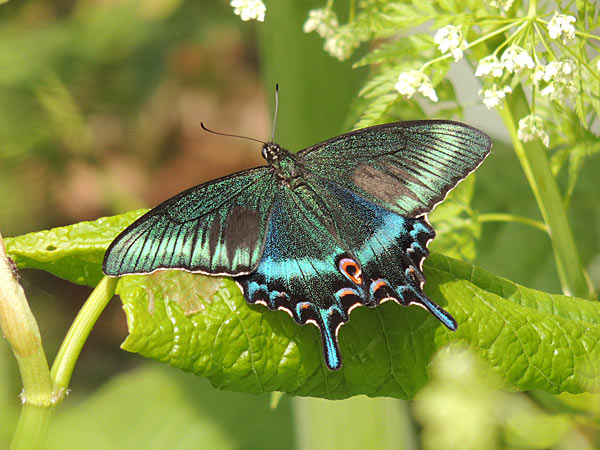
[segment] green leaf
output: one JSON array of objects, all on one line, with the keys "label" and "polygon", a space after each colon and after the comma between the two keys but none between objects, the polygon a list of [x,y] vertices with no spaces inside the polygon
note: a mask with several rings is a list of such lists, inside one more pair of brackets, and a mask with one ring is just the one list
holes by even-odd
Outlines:
[{"label": "green leaf", "polygon": [[19,268],[34,268],[44,270],[69,281],[94,287],[103,276],[101,266],[104,254],[111,241],[128,225],[148,210],[141,209],[120,215],[100,218],[91,222],[82,222],[68,226],[55,228],[11,238],[5,238],[6,253],[12,258]]},{"label": "green leaf", "polygon": [[427,369],[431,357],[440,348],[451,342],[460,342],[470,347],[510,386],[517,389],[539,389],[554,393],[594,391],[600,387],[600,304],[590,301],[549,294],[525,288],[465,263],[437,254],[432,254],[426,264],[426,293],[454,315],[460,325],[456,333],[449,332],[425,311],[414,307],[404,308],[390,301],[374,309],[358,308],[353,311],[350,322],[340,329],[340,344],[345,363],[340,371],[328,372],[322,361],[319,333],[313,325],[299,326],[286,314],[280,311],[271,311],[259,305],[249,306],[232,280],[172,271],[145,276],[123,276],[118,289],[127,315],[130,333],[122,348],[205,377],[217,388],[254,393],[280,391],[295,395],[340,399],[360,394],[409,398],[427,381]]},{"label": "green leaf", "polygon": [[436,237],[430,245],[430,249],[461,260],[472,262],[476,255],[476,242],[481,234],[481,226],[469,205],[473,197],[475,182],[475,176],[470,176],[459,184],[442,203],[437,206],[428,216],[436,231]]},{"label": "green leaf", "polygon": [[[539,389],[554,393],[592,391],[600,386],[600,303],[545,293],[526,288],[465,263],[434,253],[425,263],[426,293],[454,315],[460,325],[456,333],[449,332],[425,311],[414,307],[404,308],[390,301],[374,309],[358,308],[352,312],[350,322],[340,329],[340,343],[345,365],[337,372],[329,372],[323,365],[319,333],[313,325],[299,326],[282,311],[271,311],[260,305],[248,306],[233,280],[175,271],[160,271],[152,275],[122,277],[118,288],[127,316],[130,334],[122,347],[208,378],[214,385],[224,389],[255,393],[275,391],[333,399],[362,394],[410,398],[427,380],[427,369],[431,356],[450,341],[467,344],[511,386],[518,389]],[[9,254],[20,266],[40,268],[75,282],[91,284],[100,277],[102,256],[107,245],[124,227],[145,211],[141,210],[122,215],[7,239]],[[470,195],[466,185],[465,192],[457,191],[457,198]]]}]

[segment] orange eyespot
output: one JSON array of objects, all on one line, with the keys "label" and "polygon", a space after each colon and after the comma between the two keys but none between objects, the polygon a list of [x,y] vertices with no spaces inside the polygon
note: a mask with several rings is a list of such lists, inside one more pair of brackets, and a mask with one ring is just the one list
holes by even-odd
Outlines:
[{"label": "orange eyespot", "polygon": [[374,282],[371,288],[373,293],[374,292],[375,292],[380,288],[386,285],[387,284],[386,281],[382,280],[377,280],[379,281]]},{"label": "orange eyespot", "polygon": [[339,291],[339,296],[342,297],[346,296],[347,295],[356,295],[356,293],[354,290],[350,289],[345,289],[340,292]]},{"label": "orange eyespot", "polygon": [[349,258],[342,258],[339,263],[339,268],[342,274],[343,274],[354,283],[358,285],[362,285],[362,271],[357,262]]}]

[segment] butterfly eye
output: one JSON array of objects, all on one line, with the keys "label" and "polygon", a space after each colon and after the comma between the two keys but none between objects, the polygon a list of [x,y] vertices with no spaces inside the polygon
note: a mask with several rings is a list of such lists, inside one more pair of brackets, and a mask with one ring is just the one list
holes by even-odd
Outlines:
[{"label": "butterfly eye", "polygon": [[362,285],[362,273],[360,268],[356,261],[352,259],[348,258],[342,258],[339,263],[339,268],[340,272],[346,276],[350,280],[354,283],[358,285]]},{"label": "butterfly eye", "polygon": [[265,144],[262,148],[262,156],[266,161],[267,157],[267,147]]}]

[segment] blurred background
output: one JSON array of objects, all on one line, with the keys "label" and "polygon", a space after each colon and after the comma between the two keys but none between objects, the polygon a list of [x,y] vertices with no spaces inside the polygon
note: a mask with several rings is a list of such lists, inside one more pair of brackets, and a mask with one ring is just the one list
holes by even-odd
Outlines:
[{"label": "blurred background", "polygon": [[[242,22],[226,0],[184,0],[14,0],[0,5],[0,233],[11,236],[153,206],[188,187],[262,163],[259,143],[207,134],[200,127],[200,120],[213,130],[270,140],[275,82],[280,84],[280,106],[275,139],[285,147],[296,150],[351,129],[361,107],[357,95],[367,69],[353,70],[350,62],[340,62],[322,51],[322,40],[315,34],[303,34],[302,26],[310,8],[323,6],[323,2],[268,1],[265,23]],[[259,397],[213,390],[206,381],[118,349],[127,333],[125,317],[116,298],[104,313],[83,350],[71,382],[72,392],[56,414],[48,448],[105,448],[304,448],[310,425],[299,420],[306,403],[283,397],[273,411],[269,394]],[[541,232],[518,225],[486,224],[475,263],[497,274],[548,292],[560,292],[548,239]],[[474,208],[487,212],[508,212],[539,218],[538,210],[513,153],[503,145],[495,114],[467,109],[466,121],[496,135],[494,153],[479,172]],[[22,270],[22,283],[39,324],[49,362],[53,359],[69,325],[91,291],[37,271]],[[376,403],[362,398],[350,400],[372,418],[362,425],[397,429],[397,441],[373,443],[373,448],[418,448],[420,428],[407,403],[389,399]],[[591,272],[600,274],[597,239],[598,199],[589,182],[598,168],[592,164],[584,169],[572,209],[575,234],[591,236],[591,245],[580,250]],[[17,366],[7,345],[0,341],[0,405],[0,443],[1,448],[10,441],[20,408],[16,397],[21,388]],[[321,402],[321,410],[326,414],[343,414],[344,402]],[[477,84],[459,89],[467,104],[476,105]],[[345,17],[347,4],[339,4],[339,17]],[[458,68],[451,75],[457,79],[465,78]],[[399,114],[404,119],[414,118],[408,112]],[[386,424],[373,419],[386,416]],[[504,186],[500,192],[495,188],[500,181]]]}]

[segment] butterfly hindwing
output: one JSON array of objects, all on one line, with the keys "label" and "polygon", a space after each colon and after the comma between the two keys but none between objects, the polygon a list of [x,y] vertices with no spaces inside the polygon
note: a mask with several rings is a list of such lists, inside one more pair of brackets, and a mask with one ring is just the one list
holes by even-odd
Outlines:
[{"label": "butterfly hindwing", "polygon": [[488,153],[492,143],[486,134],[465,124],[451,121],[433,120],[427,121],[399,122],[375,126],[341,135],[301,151],[297,156],[309,171],[323,178],[332,180],[389,210],[408,217],[417,217],[429,211],[444,198],[448,191],[479,166]]},{"label": "butterfly hindwing", "polygon": [[422,292],[425,279],[422,269],[423,260],[429,255],[428,244],[435,236],[435,232],[425,217],[411,218],[396,214],[330,181],[322,180],[312,176],[313,185],[320,187],[324,202],[333,213],[346,247],[350,249],[359,263],[364,287],[363,304],[373,307],[384,301],[393,300],[404,306],[414,304],[424,307],[447,327],[453,331],[457,328],[455,320]]},{"label": "butterfly hindwing", "polygon": [[341,359],[336,336],[337,328],[348,319],[348,306],[343,303],[349,301],[336,294],[345,289],[358,299],[359,291],[354,292],[352,283],[337,270],[338,261],[344,256],[345,250],[335,238],[336,233],[330,218],[322,214],[318,198],[300,195],[288,188],[282,188],[275,199],[271,216],[262,259],[256,270],[251,274],[235,278],[249,303],[261,303],[273,310],[280,309],[287,311],[300,324],[311,322],[318,326],[321,332],[326,364],[332,369],[339,368]]},{"label": "butterfly hindwing", "polygon": [[[350,310],[359,305],[376,306],[384,301],[393,300],[403,305],[417,304],[429,310],[450,329],[456,329],[456,323],[450,315],[423,294],[422,260],[428,255],[427,244],[434,236],[433,230],[424,218],[405,218],[381,207],[332,182],[309,175],[307,179],[307,195],[299,196],[288,187],[276,198],[269,224],[263,257],[255,272],[236,279],[249,303],[261,303],[272,309],[285,309],[300,325],[311,321],[320,329],[325,360],[330,370],[341,367],[341,357],[337,337],[338,328],[349,320]],[[310,208],[298,207],[298,202],[302,205],[311,204]]]},{"label": "butterfly hindwing", "polygon": [[149,273],[158,269],[174,268],[201,273],[235,275],[248,273],[254,269],[260,260],[274,190],[272,174],[264,166],[222,178],[187,190],[161,204],[134,222],[112,242],[105,255],[103,269],[105,274],[113,276],[134,273]]}]

